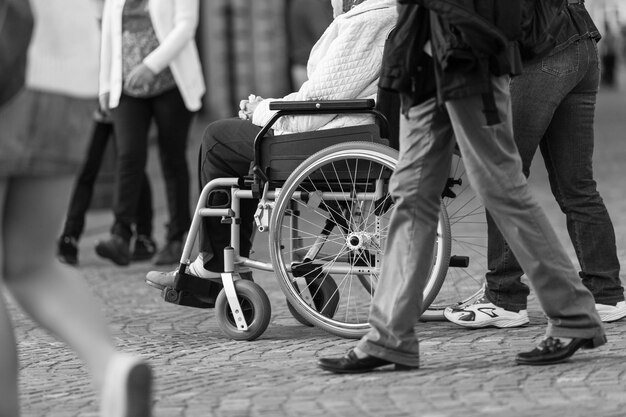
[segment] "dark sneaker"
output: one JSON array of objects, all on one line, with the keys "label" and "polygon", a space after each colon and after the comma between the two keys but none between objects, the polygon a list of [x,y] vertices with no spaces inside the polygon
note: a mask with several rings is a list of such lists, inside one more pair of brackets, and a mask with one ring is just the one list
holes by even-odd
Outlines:
[{"label": "dark sneaker", "polygon": [[95,248],[96,252],[99,256],[110,260],[116,264],[122,266],[127,266],[130,262],[130,253],[129,242],[125,240],[121,237],[116,235],[112,235],[109,239],[98,242]]},{"label": "dark sneaker", "polygon": [[70,265],[78,265],[78,243],[76,238],[69,236],[61,236],[58,242],[58,250],[57,255],[59,260],[64,263]]},{"label": "dark sneaker", "polygon": [[143,261],[151,259],[155,255],[157,247],[153,239],[148,236],[144,235],[138,235],[135,241],[132,257],[132,261]]},{"label": "dark sneaker", "polygon": [[168,241],[163,248],[156,256],[154,263],[156,265],[170,265],[179,263],[182,253],[183,246],[181,241],[175,240],[173,241]]}]

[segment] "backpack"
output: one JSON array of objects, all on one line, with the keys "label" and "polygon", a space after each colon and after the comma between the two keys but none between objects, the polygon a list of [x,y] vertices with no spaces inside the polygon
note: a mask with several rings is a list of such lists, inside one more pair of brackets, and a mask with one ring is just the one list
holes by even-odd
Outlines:
[{"label": "backpack", "polygon": [[29,0],[0,0],[0,106],[13,97],[22,87],[24,83],[27,52],[32,33],[34,22]]},{"label": "backpack", "polygon": [[522,35],[519,41],[521,55],[524,62],[541,58],[546,55],[556,46],[558,34],[565,28],[569,20],[567,12],[567,0],[523,0],[522,13]]}]

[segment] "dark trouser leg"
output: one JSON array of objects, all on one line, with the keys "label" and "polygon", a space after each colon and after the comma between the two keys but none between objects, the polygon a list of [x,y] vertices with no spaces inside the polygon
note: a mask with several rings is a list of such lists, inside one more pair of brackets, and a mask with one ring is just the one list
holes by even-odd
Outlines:
[{"label": "dark trouser leg", "polygon": [[189,228],[191,222],[190,215],[190,185],[189,172],[186,153],[188,136],[193,114],[186,108],[178,90],[174,89],[152,99],[154,116],[158,131],[159,154],[165,182],[168,206],[170,217],[166,237],[167,241],[181,240]]},{"label": "dark trouser leg", "polygon": [[584,286],[578,277],[575,269],[544,212],[533,197],[522,172],[522,165],[513,136],[508,77],[492,78],[493,90],[502,124],[486,126],[482,117],[480,96],[446,102],[459,148],[462,153],[470,182],[506,238],[529,279],[541,306],[550,320],[546,336],[592,338],[599,344],[604,332],[592,295]]},{"label": "dark trouser leg", "polygon": [[112,123],[94,122],[94,127],[85,161],[75,183],[73,193],[71,197],[66,220],[63,231],[63,235],[71,236],[78,239],[81,235],[84,228],[85,214],[89,207],[93,194],[93,188],[99,172],[105,151],[113,130]]},{"label": "dark trouser leg", "polygon": [[507,310],[514,311],[525,310],[527,306],[527,298],[530,292],[529,287],[521,281],[523,271],[509,246],[499,230],[489,212],[486,210],[488,241],[487,255],[488,261],[488,271],[485,276],[487,281],[486,294],[487,299],[494,304]]},{"label": "dark trouser leg", "polygon": [[592,293],[596,302],[613,305],[624,299],[624,292],[619,275],[620,265],[617,252],[614,228],[608,212],[598,191],[593,175],[594,123],[595,106],[599,80],[596,49],[593,41],[589,40],[579,44],[581,78],[556,109],[552,121],[540,146],[549,176],[552,191],[561,209],[565,213],[567,228],[578,259],[581,270],[580,275],[585,285]]},{"label": "dark trouser leg", "polygon": [[153,207],[151,186],[150,181],[146,173],[144,172],[138,206],[138,211],[136,217],[136,231],[138,235],[142,235],[150,237],[152,236],[153,228]]},{"label": "dark trouser leg", "polygon": [[135,223],[139,200],[147,157],[147,141],[148,131],[152,117],[152,112],[149,99],[141,99],[122,95],[118,107],[112,109],[111,114],[115,130],[115,139],[117,150],[116,191],[114,205],[115,222],[112,228],[112,234],[118,235],[128,241],[132,235],[132,225]]},{"label": "dark trouser leg", "polygon": [[[597,191],[592,171],[593,142],[593,123],[598,82],[597,55],[593,39],[573,44],[566,49],[535,64],[526,66],[523,74],[514,78],[511,83],[511,91],[515,139],[522,161],[524,175],[529,176],[531,162],[539,146],[549,175],[552,191],[567,219],[568,230],[582,270],[583,283],[589,288],[597,302],[613,304],[624,299],[623,292],[619,277],[619,263],[616,253],[614,229],[603,202]],[[490,271],[486,274],[487,282],[487,298],[495,304],[507,309],[516,310],[525,308],[528,289],[520,280],[523,270],[490,217],[488,217],[489,248],[488,253]]]},{"label": "dark trouser leg", "polygon": [[[209,125],[203,138],[201,153],[201,181],[202,187],[215,178],[241,177],[247,175],[254,156],[253,141],[260,128],[247,121],[233,118],[217,121]],[[230,225],[221,223],[219,217],[205,217],[202,222],[199,245],[201,252],[205,253],[205,269],[215,272],[223,272],[223,249],[230,244]],[[252,246],[253,217],[258,201],[245,199],[241,201],[240,255],[248,257]],[[219,205],[226,202],[223,194],[216,193],[210,204]]]}]

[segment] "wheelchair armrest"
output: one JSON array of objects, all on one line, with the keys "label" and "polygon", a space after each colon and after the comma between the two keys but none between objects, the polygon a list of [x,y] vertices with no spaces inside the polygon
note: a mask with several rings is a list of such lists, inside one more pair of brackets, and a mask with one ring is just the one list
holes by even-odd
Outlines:
[{"label": "wheelchair armrest", "polygon": [[269,106],[269,110],[283,110],[293,112],[293,111],[305,113],[315,113],[319,111],[345,112],[349,112],[357,110],[366,110],[375,108],[375,101],[372,99],[354,99],[352,100],[329,100],[285,101],[272,101]]}]

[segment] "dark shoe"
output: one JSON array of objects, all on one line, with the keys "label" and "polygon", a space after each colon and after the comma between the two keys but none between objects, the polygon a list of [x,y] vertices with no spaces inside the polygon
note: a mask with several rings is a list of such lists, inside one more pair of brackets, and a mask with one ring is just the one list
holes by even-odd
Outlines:
[{"label": "dark shoe", "polygon": [[132,261],[143,261],[151,259],[155,255],[157,247],[153,239],[148,236],[144,235],[138,235],[135,241],[132,257]]},{"label": "dark shoe", "polygon": [[130,263],[130,253],[129,242],[117,235],[113,235],[107,240],[99,241],[95,248],[96,252],[99,256],[110,260],[116,264],[124,267]]},{"label": "dark shoe", "polygon": [[59,260],[64,263],[70,265],[78,265],[78,248],[77,239],[73,237],[65,235],[60,238],[58,242],[58,250],[57,255]]},{"label": "dark shoe", "polygon": [[174,264],[179,263],[183,248],[182,241],[175,240],[173,241],[168,241],[161,251],[159,251],[154,262],[155,265],[170,265]]},{"label": "dark shoe", "polygon": [[361,373],[373,371],[377,368],[389,365],[395,365],[395,370],[404,371],[409,370],[418,369],[418,366],[409,366],[396,363],[380,358],[372,356],[367,356],[364,358],[358,358],[354,351],[350,350],[344,357],[338,358],[320,358],[317,363],[320,368],[335,373]]},{"label": "dark shoe", "polygon": [[589,339],[578,338],[574,338],[565,346],[559,338],[552,337],[548,337],[541,342],[538,347],[529,352],[518,353],[515,360],[517,364],[526,365],[547,365],[560,363],[565,361],[571,357],[578,349],[589,349],[594,348],[606,343],[606,337],[603,336]]}]

